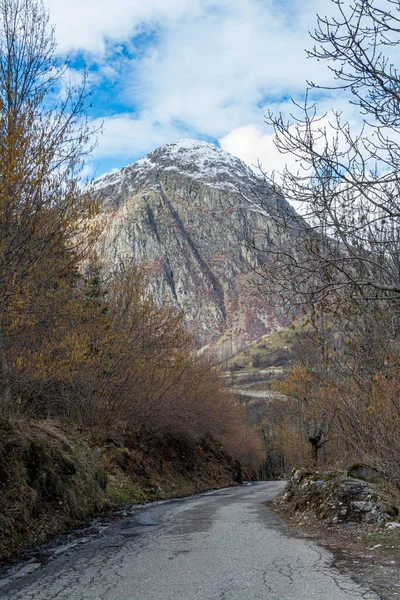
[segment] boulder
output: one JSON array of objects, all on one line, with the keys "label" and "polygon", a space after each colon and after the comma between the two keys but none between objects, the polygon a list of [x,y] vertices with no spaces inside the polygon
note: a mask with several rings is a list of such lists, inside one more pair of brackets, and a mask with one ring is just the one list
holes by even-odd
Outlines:
[{"label": "boulder", "polygon": [[400,530],[400,522],[388,522],[387,524],[386,522],[385,528],[388,530]]},{"label": "boulder", "polygon": [[282,499],[283,503],[288,504],[288,509],[294,512],[310,515],[317,520],[338,523],[360,522],[373,523],[383,523],[390,518],[387,508],[387,500],[380,496],[377,490],[367,482],[353,477],[348,477],[341,471],[311,471],[302,469],[293,473],[286,492]]},{"label": "boulder", "polygon": [[365,464],[357,463],[348,468],[348,476],[356,479],[360,479],[369,483],[376,484],[380,483],[387,480],[386,476],[382,473],[376,469]]}]

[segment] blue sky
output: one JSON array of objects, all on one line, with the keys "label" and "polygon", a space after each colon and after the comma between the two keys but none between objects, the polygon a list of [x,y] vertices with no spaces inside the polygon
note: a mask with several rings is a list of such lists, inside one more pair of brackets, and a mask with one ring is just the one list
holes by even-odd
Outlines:
[{"label": "blue sky", "polygon": [[[332,13],[331,0],[141,0],[44,0],[54,24],[60,53],[69,55],[71,60],[71,80],[78,78],[84,63],[89,70],[93,86],[92,105],[89,115],[95,126],[104,121],[103,133],[87,167],[97,175],[128,164],[161,145],[185,137],[212,141],[251,164],[261,161],[265,170],[281,169],[287,158],[279,155],[274,147],[272,133],[263,122],[268,109],[289,113],[291,97],[300,98],[304,92],[307,78],[327,83],[329,74],[325,66],[307,59],[304,50],[312,45],[308,32],[316,23],[316,13]],[[321,111],[334,104],[349,111],[347,100],[339,98],[325,96],[321,101]]]}]

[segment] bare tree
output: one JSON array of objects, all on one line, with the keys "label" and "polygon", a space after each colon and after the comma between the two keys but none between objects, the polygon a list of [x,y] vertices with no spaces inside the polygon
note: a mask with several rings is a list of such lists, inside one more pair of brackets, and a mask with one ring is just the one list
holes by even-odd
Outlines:
[{"label": "bare tree", "polygon": [[[352,4],[331,0],[336,13],[331,18],[318,16],[318,27],[312,35],[315,44],[308,57],[326,62],[335,77],[332,88],[348,95],[350,103],[358,105],[362,124],[356,131],[338,112],[320,116],[310,96],[321,87],[310,81],[304,105],[295,104],[292,120],[286,121],[281,114],[269,114],[266,122],[274,127],[278,150],[296,156],[298,167],[297,173],[285,169],[279,182],[275,177],[266,178],[275,193],[276,203],[264,204],[258,209],[271,218],[270,250],[261,270],[274,289],[280,289],[285,300],[316,303],[349,295],[368,301],[398,301],[400,294],[400,76],[395,66],[400,46],[400,2],[396,0],[355,0]],[[278,200],[282,197],[300,207],[301,216],[296,215]],[[257,204],[252,196],[251,205]]]},{"label": "bare tree", "polygon": [[64,270],[77,258],[76,244],[86,219],[95,209],[89,195],[80,189],[79,180],[84,158],[89,150],[90,130],[86,117],[86,107],[88,103],[87,80],[85,76],[78,87],[71,86],[68,76],[69,70],[68,63],[58,61],[54,33],[50,27],[48,15],[40,0],[0,0],[0,355],[2,382],[5,398],[10,395],[7,353],[13,338],[18,334],[13,326],[14,316],[24,310],[29,312],[29,297],[44,286],[50,278]]},{"label": "bare tree", "polygon": [[[359,114],[359,124],[355,127],[337,110],[321,116],[314,101],[324,89],[310,81],[303,105],[294,103],[293,115],[287,122],[281,114],[268,114],[266,122],[274,128],[278,150],[295,157],[298,166],[295,172],[287,169],[278,177],[264,176],[273,193],[270,203],[257,201],[257,192],[246,195],[247,203],[267,216],[270,222],[267,251],[260,249],[260,272],[267,288],[272,294],[278,292],[283,303],[302,306],[309,316],[307,325],[313,351],[289,380],[295,392],[305,397],[313,382],[317,391],[318,407],[324,416],[334,415],[334,428],[343,443],[343,460],[356,456],[389,473],[393,481],[398,482],[399,442],[399,394],[400,356],[398,339],[400,331],[399,311],[400,291],[400,73],[397,68],[400,46],[400,0],[354,0],[350,3],[332,0],[333,17],[318,17],[317,28],[311,36],[315,45],[308,53],[310,58],[326,63],[333,75],[331,90],[335,90],[355,107]],[[322,438],[315,437],[312,442],[316,456]],[[297,214],[284,200],[298,208]]]}]

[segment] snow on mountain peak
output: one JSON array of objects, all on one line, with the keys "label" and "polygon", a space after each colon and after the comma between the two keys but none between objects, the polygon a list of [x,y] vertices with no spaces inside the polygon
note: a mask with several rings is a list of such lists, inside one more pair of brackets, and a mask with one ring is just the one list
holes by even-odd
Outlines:
[{"label": "snow on mountain peak", "polygon": [[214,144],[202,141],[189,139],[181,139],[181,140],[163,145],[151,153],[119,171],[104,175],[95,182],[95,189],[102,190],[110,186],[121,186],[124,181],[129,181],[129,187],[133,190],[139,186],[154,180],[154,175],[172,172],[182,174],[201,181],[208,186],[223,188],[237,189],[247,180],[254,177],[252,171],[241,160],[218,147]]},{"label": "snow on mountain peak", "polygon": [[223,171],[232,173],[237,172],[248,175],[250,172],[249,168],[238,158],[221,149],[214,144],[203,141],[188,139],[181,139],[179,141],[167,144],[161,147],[149,155],[150,160],[155,159],[156,162],[171,162],[170,168],[184,169],[186,172],[190,169],[192,175],[207,178]]}]

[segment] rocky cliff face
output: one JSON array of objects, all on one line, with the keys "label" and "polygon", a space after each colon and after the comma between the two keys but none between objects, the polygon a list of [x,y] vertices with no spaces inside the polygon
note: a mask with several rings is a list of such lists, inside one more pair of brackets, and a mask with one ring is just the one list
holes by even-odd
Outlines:
[{"label": "rocky cliff face", "polygon": [[268,189],[242,161],[211,144],[188,139],[162,147],[135,163],[115,173],[104,176],[96,181],[95,188],[101,197],[107,224],[99,245],[100,253],[109,271],[116,268],[122,263],[145,262],[154,274],[153,287],[158,301],[166,299],[184,312],[187,324],[203,345],[225,340],[224,353],[228,355],[246,343],[279,326],[287,323],[287,316],[275,312],[257,291],[254,281],[254,268],[260,259],[258,253],[251,249],[252,240],[257,236],[257,245],[264,247],[268,244],[268,221],[261,214],[250,210],[242,195],[250,195],[257,186],[257,196],[267,203],[271,201]]}]

